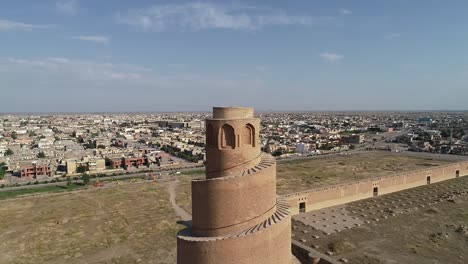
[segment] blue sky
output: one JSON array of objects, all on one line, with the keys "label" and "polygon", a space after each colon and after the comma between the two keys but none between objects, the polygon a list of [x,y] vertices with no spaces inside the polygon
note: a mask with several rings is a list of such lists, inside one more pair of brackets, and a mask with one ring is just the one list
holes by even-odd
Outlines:
[{"label": "blue sky", "polygon": [[467,110],[468,86],[468,1],[332,1],[236,1],[216,2],[101,0],[1,0],[0,8],[0,112],[167,111],[204,111],[215,105],[229,105],[252,106],[261,110]]}]

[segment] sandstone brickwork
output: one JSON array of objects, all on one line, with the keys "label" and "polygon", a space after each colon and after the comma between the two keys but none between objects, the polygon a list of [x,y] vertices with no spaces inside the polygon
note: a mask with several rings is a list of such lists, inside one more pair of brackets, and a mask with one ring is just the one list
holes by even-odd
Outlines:
[{"label": "sandstone brickwork", "polygon": [[412,188],[468,175],[468,162],[465,161],[456,163],[408,172],[381,177],[358,181],[344,183],[336,185],[317,188],[297,193],[288,194],[283,196],[291,206],[291,210],[293,215],[303,212],[307,212],[324,208],[343,204],[380,195],[387,194]]},{"label": "sandstone brickwork", "polygon": [[260,120],[254,117],[253,108],[227,107],[214,107],[213,112],[213,118],[206,120],[206,179],[192,181],[192,226],[179,232],[177,239],[177,264],[286,264],[291,263],[291,217],[288,202],[276,195],[276,162],[274,158],[261,152],[259,142]]}]

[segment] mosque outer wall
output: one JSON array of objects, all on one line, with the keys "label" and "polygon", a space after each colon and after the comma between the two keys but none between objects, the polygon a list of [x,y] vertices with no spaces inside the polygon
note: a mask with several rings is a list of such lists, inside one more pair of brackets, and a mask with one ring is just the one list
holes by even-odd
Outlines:
[{"label": "mosque outer wall", "polygon": [[435,167],[431,169],[416,170],[416,171],[365,180],[346,183],[343,184],[317,188],[302,192],[289,194],[283,196],[289,203],[291,207],[291,213],[294,215],[299,213],[299,207],[300,203],[304,202],[306,212],[323,208],[347,203],[363,199],[374,197],[374,188],[378,187],[378,195],[381,195],[404,190],[428,184],[427,177],[430,176],[430,183],[438,182],[456,178],[456,172],[458,169],[460,177],[468,175],[468,162],[459,162],[451,164]]}]

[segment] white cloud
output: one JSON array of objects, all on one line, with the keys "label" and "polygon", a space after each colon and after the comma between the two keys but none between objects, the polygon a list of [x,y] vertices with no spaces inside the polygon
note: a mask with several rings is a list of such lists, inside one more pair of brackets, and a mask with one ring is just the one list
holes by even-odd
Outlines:
[{"label": "white cloud", "polygon": [[352,11],[351,11],[347,9],[341,9],[340,8],[339,13],[343,15],[348,15],[352,14]]},{"label": "white cloud", "polygon": [[63,64],[71,62],[70,61],[70,60],[66,58],[56,57],[52,57],[47,59],[53,62],[62,63],[63,63]]},{"label": "white cloud", "polygon": [[270,70],[269,66],[265,65],[259,65],[255,67],[255,70],[260,73],[265,73],[269,71]]},{"label": "white cloud", "polygon": [[56,3],[56,10],[61,13],[69,15],[76,15],[79,9],[78,2],[75,0],[62,0],[57,2]]},{"label": "white cloud", "polygon": [[[221,104],[230,105],[241,102],[247,105],[252,105],[253,100],[266,92],[267,86],[259,76],[241,78],[235,73],[227,73],[207,74],[184,70],[167,73],[160,72],[155,69],[142,67],[136,65],[120,64],[65,58],[0,58],[0,87],[11,87],[1,95],[9,102],[0,105],[0,111],[16,112],[35,111],[143,111],[165,110],[179,111],[186,110],[206,110],[208,105]],[[27,98],[20,104],[13,104],[21,98]],[[167,98],[185,98],[188,100],[167,100]],[[253,96],[249,97],[242,96],[247,92]],[[218,96],[206,96],[213,94]]]},{"label": "white cloud", "polygon": [[391,40],[401,37],[401,34],[397,33],[389,33],[391,34],[384,35],[384,39]]},{"label": "white cloud", "polygon": [[327,61],[334,62],[341,60],[345,57],[344,56],[340,54],[334,53],[324,52],[319,55],[321,58]]},{"label": "white cloud", "polygon": [[74,36],[70,38],[77,40],[85,41],[102,44],[109,44],[110,40],[109,37],[103,36],[93,35],[95,36],[91,36],[87,35],[89,36]]},{"label": "white cloud", "polygon": [[317,17],[305,15],[291,15],[279,10],[263,10],[258,8],[234,5],[229,6],[209,3],[188,3],[184,4],[155,5],[144,9],[131,10],[123,14],[118,14],[115,19],[118,23],[130,25],[148,31],[162,31],[172,27],[187,28],[192,30],[215,29],[250,30],[258,30],[267,26],[284,25],[296,25],[309,26],[327,22],[334,19],[331,17]]},{"label": "white cloud", "polygon": [[169,67],[179,69],[183,69],[189,66],[187,65],[189,64],[181,63],[171,63],[167,65]]},{"label": "white cloud", "polygon": [[142,78],[146,74],[152,70],[150,69],[131,65],[123,64],[102,63],[82,60],[73,60],[66,58],[49,57],[51,58],[24,59],[20,58],[0,58],[0,66],[5,66],[12,72],[39,73],[47,75],[57,74],[57,79],[61,76],[72,76],[84,80],[99,80],[103,81],[116,80],[133,80]]},{"label": "white cloud", "polygon": [[31,24],[20,22],[8,20],[0,19],[0,31],[4,31],[21,30],[27,30],[27,31],[35,29],[42,29],[51,28],[55,26],[53,25],[41,25]]},{"label": "white cloud", "polygon": [[[156,86],[171,89],[178,87],[189,89],[196,87],[202,87],[216,91],[221,87],[233,89],[243,87],[248,83],[254,83],[258,84],[259,80],[245,80],[239,81],[238,78],[227,78],[220,76],[205,75],[193,73],[185,73],[163,74],[157,72],[153,69],[129,64],[119,64],[57,57],[37,58],[4,58],[0,57],[0,69],[4,69],[9,76],[21,76],[21,82],[26,74],[30,79],[39,78],[45,79],[50,82],[60,81],[76,85],[79,84],[84,86],[97,86],[102,85],[111,89],[115,85],[126,85],[127,88],[133,85],[149,88]],[[2,78],[0,78],[0,85],[2,85]]]}]

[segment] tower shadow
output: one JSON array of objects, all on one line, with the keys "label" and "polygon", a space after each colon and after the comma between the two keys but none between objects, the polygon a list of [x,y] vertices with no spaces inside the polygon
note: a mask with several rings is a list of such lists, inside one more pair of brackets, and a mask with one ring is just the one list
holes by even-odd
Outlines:
[{"label": "tower shadow", "polygon": [[180,220],[175,223],[185,226],[187,228],[191,228],[192,226],[192,220],[186,220],[188,221]]}]

